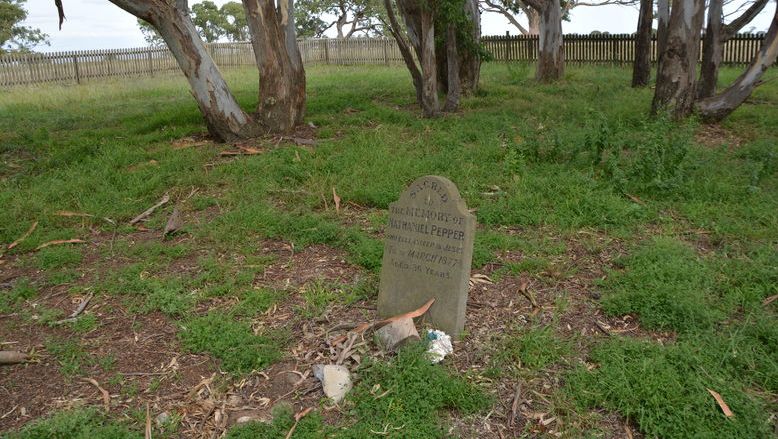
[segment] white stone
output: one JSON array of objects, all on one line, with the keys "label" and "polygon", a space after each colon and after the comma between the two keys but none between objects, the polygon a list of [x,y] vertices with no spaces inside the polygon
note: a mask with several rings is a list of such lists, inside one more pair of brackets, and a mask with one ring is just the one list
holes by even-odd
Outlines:
[{"label": "white stone", "polygon": [[313,375],[322,382],[323,390],[326,396],[330,398],[336,403],[340,403],[348,392],[352,389],[352,384],[349,371],[346,367],[338,365],[313,365]]}]

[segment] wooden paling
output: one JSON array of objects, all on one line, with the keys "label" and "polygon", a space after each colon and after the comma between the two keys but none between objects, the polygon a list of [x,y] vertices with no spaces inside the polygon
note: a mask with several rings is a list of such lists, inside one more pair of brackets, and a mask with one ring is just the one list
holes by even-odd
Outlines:
[{"label": "wooden paling", "polygon": [[[171,53],[164,47],[137,48],[21,54],[17,53],[0,55],[0,86],[26,85],[57,82],[69,82],[78,83],[99,78],[146,76],[180,71]],[[350,38],[346,39],[312,39],[298,40],[302,60],[306,65],[325,64],[341,65],[400,64],[402,59],[395,40],[386,38]],[[566,62],[574,64],[605,64],[624,65],[634,60],[634,36],[627,34],[600,34],[588,35],[571,34],[563,36]],[[492,54],[494,61],[507,62],[517,61],[530,62],[536,60],[538,52],[538,36],[505,35],[482,37],[482,45]],[[247,42],[206,43],[208,50],[216,63],[223,68],[253,65],[255,61],[251,44]],[[763,34],[738,34],[723,45],[723,65],[747,65],[760,48]],[[655,37],[651,46],[651,61],[657,62]]]}]

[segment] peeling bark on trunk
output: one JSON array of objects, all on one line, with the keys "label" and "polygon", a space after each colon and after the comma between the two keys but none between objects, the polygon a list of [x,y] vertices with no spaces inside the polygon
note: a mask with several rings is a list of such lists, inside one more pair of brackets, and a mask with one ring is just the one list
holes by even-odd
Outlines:
[{"label": "peeling bark on trunk", "polygon": [[[643,87],[647,86],[650,80],[651,70],[650,56],[652,31],[653,9],[653,0],[640,0],[640,6],[639,17],[635,45],[635,58],[633,68],[632,87]],[[722,1],[720,0],[710,0],[713,1]]]},{"label": "peeling bark on trunk", "polygon": [[701,67],[700,81],[698,87],[698,98],[704,98],[714,96],[718,79],[718,74],[719,66],[722,56],[722,46],[721,35],[723,4],[723,0],[709,0],[708,21],[706,30],[703,41],[703,53]]},{"label": "peeling bark on trunk", "polygon": [[204,118],[209,132],[215,140],[225,142],[232,141],[241,138],[255,137],[261,134],[262,130],[251,116],[243,111],[234,98],[215,63],[209,55],[190,17],[186,1],[178,1],[174,3],[152,2],[139,2],[128,0],[111,0],[114,4],[136,16],[145,20],[155,27],[163,38],[189,83],[191,91]]},{"label": "peeling bark on trunk", "polygon": [[718,95],[698,101],[696,105],[696,109],[704,121],[713,122],[718,121],[729,115],[745,101],[759,84],[764,72],[773,65],[778,57],[778,2],[776,8],[772,22],[763,42],[762,46],[747,70],[729,87]]},{"label": "peeling bark on trunk", "polygon": [[458,107],[461,93],[459,71],[460,70],[458,49],[457,48],[456,29],[453,25],[449,25],[447,30],[446,47],[447,70],[448,88],[444,107],[444,111],[456,111]]},{"label": "peeling bark on trunk", "polygon": [[259,88],[259,102],[257,108],[257,117],[265,128],[271,132],[286,132],[302,122],[304,115],[305,93],[305,76],[300,55],[294,38],[294,29],[293,14],[289,13],[292,9],[292,0],[282,0],[277,10],[274,0],[242,0],[247,13],[249,28],[252,34],[252,44],[260,75]]},{"label": "peeling bark on trunk", "polygon": [[700,33],[704,12],[704,0],[674,0],[668,26],[666,49],[659,62],[655,93],[652,105],[652,115],[668,111],[676,118],[682,118],[688,116],[692,111],[696,95],[696,65],[699,53],[699,43]]},{"label": "peeling bark on trunk", "polygon": [[536,79],[540,82],[546,83],[556,81],[562,78],[564,74],[564,58],[562,28],[561,24],[562,20],[562,13],[561,8],[558,2],[554,0],[546,0],[539,4],[540,22],[539,47],[538,61],[536,73]]}]

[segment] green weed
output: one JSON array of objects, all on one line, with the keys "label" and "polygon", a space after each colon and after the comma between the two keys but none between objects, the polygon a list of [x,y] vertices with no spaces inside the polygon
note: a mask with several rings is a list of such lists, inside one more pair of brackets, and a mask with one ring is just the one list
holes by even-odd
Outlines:
[{"label": "green weed", "polygon": [[183,322],[179,337],[184,347],[189,350],[196,353],[208,353],[221,360],[222,369],[232,373],[247,373],[253,370],[260,370],[280,358],[280,342],[277,336],[273,337],[266,335],[255,335],[250,325],[225,314],[212,312],[205,316],[192,318]]},{"label": "green weed", "polygon": [[143,438],[143,434],[132,430],[122,423],[107,419],[104,415],[100,414],[95,409],[77,409],[79,410],[59,412],[45,418],[37,420],[18,431],[4,436],[10,439],[90,439],[94,438],[109,439],[138,439]]},{"label": "green weed", "polygon": [[33,298],[37,296],[38,292],[31,282],[29,278],[19,278],[14,283],[12,288],[8,291],[0,291],[0,313],[10,313],[13,309],[16,306],[22,302]]},{"label": "green weed", "polygon": [[[772,429],[764,403],[743,385],[737,376],[719,367],[720,361],[715,355],[722,352],[706,352],[708,348],[691,340],[664,347],[647,341],[616,338],[597,345],[590,355],[597,367],[590,372],[581,366],[567,377],[567,389],[581,407],[602,408],[616,411],[637,424],[640,431],[648,436],[668,438],[704,437],[771,437]],[[731,418],[726,418],[707,389],[719,392],[736,415]],[[774,360],[767,360],[775,367]]]},{"label": "green weed", "polygon": [[716,320],[722,317],[711,300],[713,285],[713,274],[702,260],[687,245],[670,238],[656,238],[639,247],[634,253],[620,261],[624,266],[624,271],[612,271],[603,285],[605,292],[602,302],[603,309],[611,315],[619,315],[634,313],[638,315],[642,326],[652,329],[687,331],[709,328]]},{"label": "green weed", "polygon": [[545,368],[559,361],[565,356],[570,354],[572,347],[570,342],[555,335],[552,327],[547,326],[541,327],[532,327],[526,330],[517,329],[503,336],[497,341],[492,368],[499,370],[507,369],[519,374],[522,369],[536,371]]},{"label": "green weed", "polygon": [[50,339],[45,342],[45,350],[56,359],[60,366],[61,373],[67,377],[71,377],[82,373],[82,367],[91,363],[92,358],[77,341],[68,339]]},{"label": "green weed", "polygon": [[360,381],[348,398],[354,403],[350,413],[355,423],[342,426],[336,437],[345,438],[362,438],[371,435],[370,431],[383,431],[388,426],[401,428],[402,436],[418,438],[435,438],[445,436],[445,410],[455,410],[464,415],[484,410],[492,405],[491,397],[465,377],[455,375],[443,366],[431,364],[425,354],[425,345],[420,343],[403,348],[395,358],[387,362],[369,361],[359,372]]}]

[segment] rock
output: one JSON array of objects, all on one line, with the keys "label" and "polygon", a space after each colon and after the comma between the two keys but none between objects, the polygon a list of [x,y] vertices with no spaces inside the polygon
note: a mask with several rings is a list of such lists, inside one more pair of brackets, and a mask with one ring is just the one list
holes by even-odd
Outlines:
[{"label": "rock", "polygon": [[274,421],[270,416],[270,414],[265,411],[257,410],[239,410],[241,411],[234,412],[230,414],[231,421],[227,423],[230,425],[235,424],[244,424],[248,422],[261,422],[266,424],[270,424]]},{"label": "rock", "polygon": [[352,389],[352,384],[349,371],[346,367],[338,365],[314,365],[313,372],[314,376],[321,381],[325,395],[330,398],[336,403],[340,403],[348,392]]},{"label": "rock", "polygon": [[409,341],[414,340],[418,341],[420,338],[412,318],[405,318],[393,322],[380,328],[376,332],[379,342],[386,351],[393,352]]},{"label": "rock", "polygon": [[251,422],[260,422],[269,423],[269,421],[265,419],[260,418],[249,415],[240,417],[236,420],[236,424],[241,424]]},{"label": "rock", "polygon": [[166,412],[162,412],[156,416],[155,420],[157,427],[161,427],[165,425],[169,422],[171,418],[170,414]]}]

